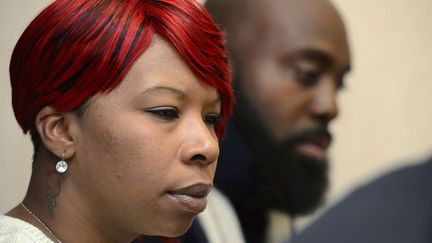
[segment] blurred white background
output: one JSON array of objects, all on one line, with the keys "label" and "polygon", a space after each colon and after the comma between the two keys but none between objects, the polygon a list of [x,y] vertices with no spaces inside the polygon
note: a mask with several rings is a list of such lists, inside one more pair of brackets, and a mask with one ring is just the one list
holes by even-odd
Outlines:
[{"label": "blurred white background", "polygon": [[348,78],[348,89],[340,94],[341,115],[332,127],[336,137],[330,154],[334,160],[332,168],[332,189],[330,193],[330,201],[340,197],[355,185],[366,181],[398,166],[409,163],[414,163],[432,154],[432,0],[386,0],[382,1],[366,0],[361,1],[351,0],[334,0],[335,5],[339,8],[348,28],[353,56],[353,72]]},{"label": "blurred white background", "polygon": [[[347,80],[347,89],[340,94],[341,114],[332,127],[335,137],[331,151],[332,163],[331,177],[332,183],[328,201],[328,206],[342,197],[351,189],[389,170],[402,165],[416,162],[432,152],[432,49],[432,0],[386,0],[382,1],[366,0],[334,0],[346,22],[351,42],[353,58],[353,71]],[[28,0],[0,1],[0,135],[0,213],[4,213],[22,200],[30,177],[32,149],[29,137],[23,135],[15,120],[11,106],[11,95],[8,71],[9,62],[12,50],[21,33],[35,15],[51,1],[45,0],[32,1]]]}]

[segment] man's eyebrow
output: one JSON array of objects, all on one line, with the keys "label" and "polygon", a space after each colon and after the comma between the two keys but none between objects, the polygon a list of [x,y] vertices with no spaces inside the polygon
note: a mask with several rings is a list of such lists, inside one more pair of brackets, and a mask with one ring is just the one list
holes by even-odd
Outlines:
[{"label": "man's eyebrow", "polygon": [[173,87],[167,86],[154,86],[145,90],[142,94],[145,95],[156,92],[156,93],[161,92],[165,92],[170,93],[181,99],[185,98],[185,93],[179,89]]},{"label": "man's eyebrow", "polygon": [[324,52],[318,50],[312,49],[304,49],[296,53],[296,56],[299,57],[306,58],[310,59],[315,60],[324,64],[329,65],[334,65],[333,60],[330,55],[329,55]]},{"label": "man's eyebrow", "polygon": [[[298,51],[294,55],[294,57],[300,58],[304,58],[316,61],[320,63],[325,66],[331,66],[335,65],[334,61],[329,54],[326,53],[322,51],[310,48],[309,48]],[[341,74],[345,74],[351,71],[351,65],[347,65],[341,70]]]}]

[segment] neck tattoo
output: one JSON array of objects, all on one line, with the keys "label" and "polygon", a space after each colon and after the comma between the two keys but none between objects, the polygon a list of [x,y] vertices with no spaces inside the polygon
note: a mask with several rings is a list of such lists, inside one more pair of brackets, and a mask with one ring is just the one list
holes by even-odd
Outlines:
[{"label": "neck tattoo", "polygon": [[22,201],[20,205],[35,219],[52,235],[57,242],[58,243],[62,243],[62,241],[58,239],[48,227],[30,210],[23,204],[23,203]]}]

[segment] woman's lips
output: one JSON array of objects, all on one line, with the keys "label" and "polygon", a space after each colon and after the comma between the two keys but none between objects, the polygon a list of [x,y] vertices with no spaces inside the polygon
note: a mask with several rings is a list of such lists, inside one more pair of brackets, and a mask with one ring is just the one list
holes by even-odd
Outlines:
[{"label": "woman's lips", "polygon": [[168,195],[181,205],[182,208],[189,212],[198,214],[204,210],[207,204],[207,199],[206,197],[212,188],[211,184],[205,184],[199,183],[201,184],[196,184],[176,190],[168,192]]}]

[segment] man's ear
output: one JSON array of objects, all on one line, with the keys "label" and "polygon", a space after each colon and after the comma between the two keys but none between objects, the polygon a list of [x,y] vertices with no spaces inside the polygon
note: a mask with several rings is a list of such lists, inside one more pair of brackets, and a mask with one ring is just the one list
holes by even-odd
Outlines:
[{"label": "man's ear", "polygon": [[37,114],[35,122],[36,128],[39,134],[41,141],[44,145],[46,149],[56,156],[62,158],[64,152],[64,158],[71,158],[75,153],[75,144],[73,139],[69,132],[69,127],[71,120],[67,119],[64,112],[60,112],[48,106],[46,106]]}]

